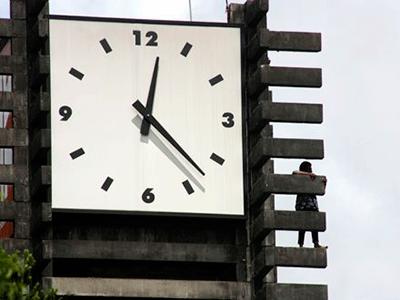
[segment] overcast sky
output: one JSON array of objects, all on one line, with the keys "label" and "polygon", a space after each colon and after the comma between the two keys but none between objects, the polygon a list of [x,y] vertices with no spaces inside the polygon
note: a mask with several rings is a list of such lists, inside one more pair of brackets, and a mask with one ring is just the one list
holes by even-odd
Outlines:
[{"label": "overcast sky", "polygon": [[[328,224],[327,232],[320,234],[321,243],[329,245],[328,254],[329,267],[321,270],[279,269],[278,278],[280,282],[307,283],[328,283],[330,299],[353,300],[357,299],[372,300],[399,300],[397,285],[400,262],[398,251],[400,231],[398,170],[400,159],[398,155],[400,128],[398,124],[400,108],[397,89],[400,70],[399,66],[400,40],[400,4],[398,0],[367,1],[363,0],[270,0],[270,11],[268,15],[268,27],[272,30],[306,31],[323,32],[323,50],[321,54],[270,53],[273,66],[323,67],[323,89],[273,88],[274,101],[283,102],[324,103],[324,125],[290,125],[274,124],[274,137],[321,138],[325,140],[325,160],[314,162],[314,172],[328,176],[327,194],[319,199],[320,209],[327,212]],[[85,0],[51,0],[51,13],[140,18],[189,20],[188,0]],[[225,0],[192,0],[193,16],[194,21],[226,21]],[[276,160],[275,173],[290,173],[297,168],[300,160]],[[277,245],[296,246],[297,234],[277,232]],[[276,209],[293,209],[295,196],[276,196]],[[307,233],[306,244],[311,245],[311,237]],[[0,7],[0,16],[4,10]]]}]

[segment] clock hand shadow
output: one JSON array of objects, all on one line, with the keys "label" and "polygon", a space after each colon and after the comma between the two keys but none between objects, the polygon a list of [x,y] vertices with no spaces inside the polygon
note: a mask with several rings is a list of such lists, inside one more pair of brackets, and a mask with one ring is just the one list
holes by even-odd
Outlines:
[{"label": "clock hand shadow", "polygon": [[[175,165],[177,167],[203,192],[205,192],[205,189],[199,181],[192,174],[180,161],[168,148],[159,137],[158,138],[150,128],[149,136],[141,136],[141,141],[147,143],[148,143],[149,140],[167,156]],[[136,115],[136,117],[132,119],[132,123],[140,130],[142,122],[142,118],[138,115]]]}]

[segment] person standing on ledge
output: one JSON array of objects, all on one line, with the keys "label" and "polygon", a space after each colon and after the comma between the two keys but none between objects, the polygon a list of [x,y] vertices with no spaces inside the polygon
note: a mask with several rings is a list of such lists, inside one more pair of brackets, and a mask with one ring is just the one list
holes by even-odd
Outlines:
[{"label": "person standing on ledge", "polygon": [[[296,205],[295,207],[296,211],[319,211],[318,206],[317,198],[315,194],[298,194],[296,198]],[[299,170],[293,171],[293,175],[297,175],[310,176],[311,180],[315,180],[316,176],[312,171],[312,167],[311,163],[307,161],[303,161],[300,165]],[[326,246],[322,246],[319,244],[318,231],[311,231],[312,236],[312,240],[315,248],[329,248]],[[303,247],[304,243],[305,234],[305,230],[300,230],[298,234],[298,241],[299,247]],[[323,181],[326,186],[327,181],[325,177],[324,177]]]}]

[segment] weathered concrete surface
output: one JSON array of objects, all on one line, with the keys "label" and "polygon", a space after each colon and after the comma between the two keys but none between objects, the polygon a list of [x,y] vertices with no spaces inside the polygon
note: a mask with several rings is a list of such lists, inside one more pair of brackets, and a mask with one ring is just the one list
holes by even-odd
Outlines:
[{"label": "weathered concrete surface", "polygon": [[277,103],[269,101],[263,101],[258,105],[252,113],[250,119],[250,130],[253,131],[258,130],[265,126],[269,122],[279,122],[302,123],[316,123],[314,124],[322,123],[323,119],[323,108],[322,104],[312,104],[290,103]]},{"label": "weathered concrete surface", "polygon": [[293,158],[316,159],[322,159],[324,156],[324,147],[323,140],[301,139],[291,139],[269,138],[264,137],[260,139],[256,145],[251,149],[250,156],[250,161],[251,167],[259,166],[265,163],[270,158]]},{"label": "weathered concrete surface", "polygon": [[64,295],[108,297],[126,297],[149,298],[154,298],[195,299],[239,299],[244,300],[250,299],[249,284],[244,282],[201,281],[165,280],[127,279],[95,278],[76,278],[54,277],[47,277],[43,279],[43,284],[45,288],[52,287],[57,289],[57,295]]},{"label": "weathered concrete surface", "polygon": [[51,184],[51,166],[41,166],[39,170],[33,175],[31,182],[31,186],[32,194],[34,194],[43,186],[47,186]]},{"label": "weathered concrete surface", "polygon": [[24,129],[17,129],[13,128],[9,129],[4,128],[0,128],[0,145],[1,147],[8,146],[28,146],[28,130]]},{"label": "weathered concrete surface", "polygon": [[327,260],[326,249],[320,248],[307,248],[277,247],[264,247],[257,256],[254,263],[254,276],[258,277],[265,276],[269,269],[275,266],[284,267],[292,267],[315,268],[326,268],[327,264]]},{"label": "weathered concrete surface", "polygon": [[51,222],[52,220],[52,211],[51,204],[46,202],[41,204],[41,218],[42,222],[46,223],[47,222]]},{"label": "weathered concrete surface", "polygon": [[16,91],[9,93],[0,93],[0,110],[12,110],[16,108],[25,109],[27,106],[27,93],[25,92],[14,92]]},{"label": "weathered concrete surface", "polygon": [[265,85],[274,86],[301,87],[318,88],[322,86],[322,70],[319,68],[304,68],[282,67],[265,65],[261,65],[259,69],[253,74],[249,80],[248,86],[248,90],[249,94],[254,96],[262,91],[265,87]]},{"label": "weathered concrete surface", "polygon": [[69,258],[92,259],[108,259],[129,260],[152,261],[200,262],[217,263],[235,263],[245,258],[244,254],[239,256],[238,248],[232,245],[212,244],[169,243],[127,242],[129,241],[100,241],[78,240],[56,240],[50,241],[43,241],[43,256],[48,259],[53,258]]},{"label": "weathered concrete surface", "polygon": [[309,231],[313,230],[318,231],[326,231],[326,214],[322,212],[294,211],[280,211],[266,210],[256,218],[253,224],[252,236],[253,240],[262,240],[272,230],[286,230],[291,231],[304,230]]},{"label": "weathered concrete surface", "polygon": [[265,16],[269,9],[269,0],[248,0],[245,4],[245,20],[247,25],[253,25],[259,22],[261,18]]},{"label": "weathered concrete surface", "polygon": [[267,196],[271,193],[278,194],[290,194],[309,193],[313,194],[322,195],[325,193],[324,176],[318,176],[313,180],[308,176],[292,175],[270,174],[262,175],[255,183],[253,187],[252,196],[252,202],[257,202],[262,198]]},{"label": "weathered concrete surface", "polygon": [[317,52],[321,51],[321,33],[295,32],[271,31],[265,28],[261,28],[248,44],[247,51],[247,57],[250,59],[255,59],[269,50],[284,51],[313,52]]},{"label": "weathered concrete surface", "polygon": [[22,251],[26,249],[31,250],[32,250],[31,240],[25,239],[3,239],[1,240],[0,241],[0,248],[2,248],[7,252],[13,252],[16,250]]},{"label": "weathered concrete surface", "polygon": [[27,168],[26,166],[6,165],[0,165],[0,182],[13,183],[17,183],[27,185],[28,183],[28,175]]},{"label": "weathered concrete surface", "polygon": [[1,202],[0,205],[0,220],[13,220],[18,219],[29,220],[31,216],[31,207],[29,203],[23,202],[17,202],[14,201],[10,202]]},{"label": "weathered concrete surface", "polygon": [[234,3],[230,3],[229,5],[228,14],[228,22],[232,24],[243,24],[245,23],[245,19],[244,10],[245,5],[241,4]]},{"label": "weathered concrete surface", "polygon": [[256,300],[328,300],[328,287],[325,285],[318,285],[296,284],[266,284],[264,288],[256,295]]},{"label": "weathered concrete surface", "polygon": [[40,151],[44,149],[46,150],[50,148],[51,146],[51,134],[50,129],[40,129],[33,137],[30,148],[31,150],[31,157],[34,158]]},{"label": "weathered concrete surface", "polygon": [[0,36],[7,37],[26,37],[26,25],[24,20],[0,19]]}]

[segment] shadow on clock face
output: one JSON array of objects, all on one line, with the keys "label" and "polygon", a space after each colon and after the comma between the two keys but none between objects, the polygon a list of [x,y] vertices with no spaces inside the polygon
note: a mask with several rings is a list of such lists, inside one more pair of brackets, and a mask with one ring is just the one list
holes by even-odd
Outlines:
[{"label": "shadow on clock face", "polygon": [[[175,166],[181,170],[181,172],[185,174],[190,180],[192,182],[203,192],[205,192],[205,189],[192,173],[184,166],[181,162],[168,148],[159,137],[155,135],[151,128],[149,133],[150,134],[146,137],[141,136],[141,142],[148,143],[148,141],[150,141],[165,154],[168,159],[173,162]],[[132,123],[140,130],[142,122],[142,118],[138,115],[136,115],[136,117],[132,119]]]}]

